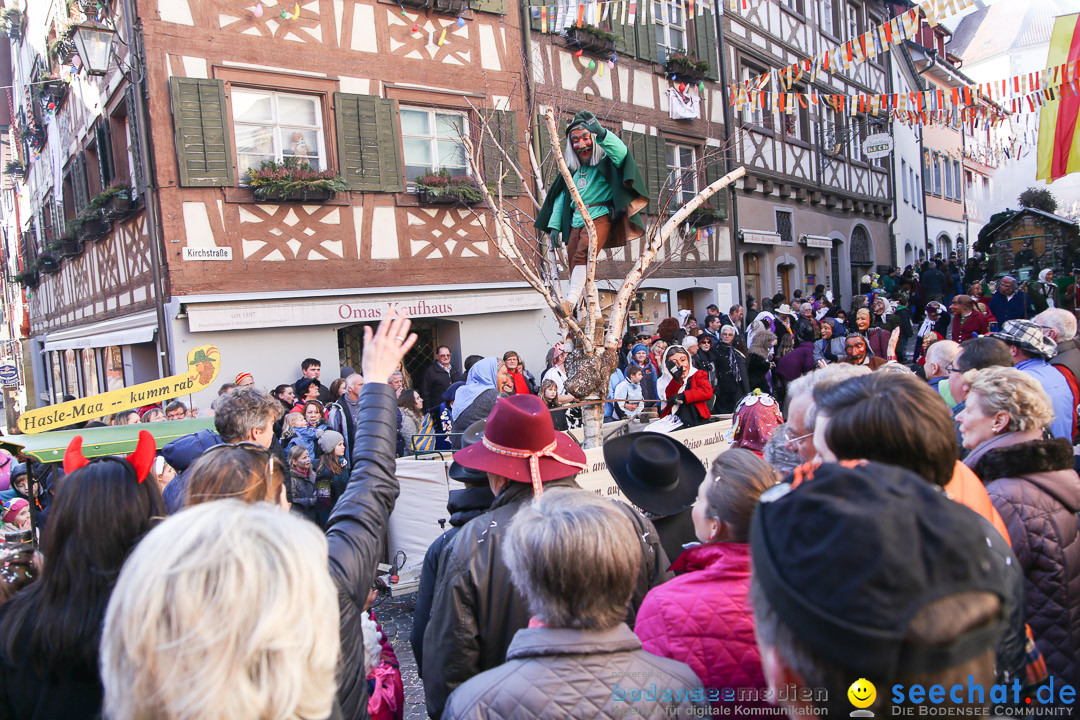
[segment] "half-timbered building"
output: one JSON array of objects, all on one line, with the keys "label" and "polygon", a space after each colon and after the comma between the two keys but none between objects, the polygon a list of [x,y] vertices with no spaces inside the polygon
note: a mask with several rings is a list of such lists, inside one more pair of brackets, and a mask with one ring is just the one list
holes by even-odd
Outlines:
[{"label": "half-timbered building", "polygon": [[[744,293],[759,298],[781,293],[790,298],[795,290],[824,285],[846,304],[859,289],[859,280],[880,265],[894,264],[888,222],[891,214],[892,184],[889,159],[866,159],[863,154],[863,142],[870,134],[887,131],[887,115],[849,114],[850,102],[842,112],[823,102],[816,105],[800,103],[793,113],[775,113],[759,104],[745,104],[735,119],[737,161],[747,167],[747,176],[738,184],[738,254]],[[808,59],[857,37],[889,18],[885,4],[876,0],[782,0],[752,3],[724,16],[727,61],[734,82],[749,80]],[[846,70],[838,61],[812,79],[809,75],[785,93],[831,95],[874,95],[888,92],[887,52],[865,62],[853,64]]]}]

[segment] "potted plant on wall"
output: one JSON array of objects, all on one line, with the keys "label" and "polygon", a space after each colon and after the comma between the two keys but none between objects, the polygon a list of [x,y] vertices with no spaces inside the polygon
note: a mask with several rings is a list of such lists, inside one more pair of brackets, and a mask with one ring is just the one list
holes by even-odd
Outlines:
[{"label": "potted plant on wall", "polygon": [[83,247],[82,242],[72,235],[66,235],[55,240],[50,246],[51,250],[63,258],[74,258],[81,254]]},{"label": "potted plant on wall", "polygon": [[704,203],[689,214],[685,222],[690,227],[695,229],[707,227],[721,222],[726,219],[726,214],[710,203]]},{"label": "potted plant on wall", "polygon": [[41,80],[40,93],[43,104],[48,109],[50,104],[53,110],[60,107],[66,98],[69,86],[55,74],[51,74]]},{"label": "potted plant on wall", "polygon": [[66,64],[72,60],[77,51],[75,44],[72,37],[74,27],[68,26],[60,28],[56,37],[48,41],[47,46],[47,54],[50,64]]},{"label": "potted plant on wall", "polygon": [[90,202],[90,207],[100,209],[104,218],[111,221],[122,220],[131,215],[134,209],[131,199],[131,192],[128,186],[121,184],[117,184],[106,189],[93,198]]},{"label": "potted plant on wall", "polygon": [[24,165],[19,160],[11,160],[6,163],[4,170],[6,173],[14,177],[24,177],[26,169]]},{"label": "potted plant on wall", "polygon": [[566,36],[569,46],[579,48],[592,55],[609,56],[615,51],[616,36],[597,27],[587,24],[580,27],[572,25],[566,29]]},{"label": "potted plant on wall", "polygon": [[443,205],[474,205],[483,201],[483,195],[475,179],[466,175],[451,176],[445,169],[438,172],[419,177],[415,182],[419,199],[422,204]]},{"label": "potted plant on wall", "polygon": [[26,288],[32,288],[37,286],[39,278],[38,270],[35,266],[31,265],[13,277],[14,281]]},{"label": "potted plant on wall", "polygon": [[255,199],[265,201],[284,201],[323,202],[329,200],[338,192],[346,191],[349,187],[345,180],[331,171],[317,171],[309,164],[294,158],[285,158],[284,162],[264,161],[258,169],[247,170],[242,184],[253,189]]},{"label": "potted plant on wall", "polygon": [[709,63],[705,60],[700,60],[686,53],[678,52],[673,52],[668,57],[666,64],[666,69],[668,73],[682,80],[692,81],[704,79],[709,69]]},{"label": "potted plant on wall", "polygon": [[19,41],[22,36],[23,19],[24,17],[22,11],[14,8],[6,8],[0,12],[0,19],[3,22],[5,34],[12,40]]},{"label": "potted plant on wall", "polygon": [[37,268],[40,273],[51,275],[57,273],[60,268],[58,260],[50,253],[46,252],[39,255],[36,262]]},{"label": "potted plant on wall", "polygon": [[109,228],[109,223],[104,217],[100,208],[94,208],[89,206],[79,215],[66,223],[66,230],[69,235],[73,235],[81,241],[85,242],[97,240],[107,235]]}]

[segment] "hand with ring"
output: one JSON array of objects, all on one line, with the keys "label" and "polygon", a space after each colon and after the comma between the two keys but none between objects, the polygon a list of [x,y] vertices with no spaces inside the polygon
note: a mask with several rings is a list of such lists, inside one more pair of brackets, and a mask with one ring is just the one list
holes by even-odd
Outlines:
[{"label": "hand with ring", "polygon": [[400,361],[416,342],[418,336],[409,333],[411,321],[391,305],[389,311],[374,332],[369,326],[364,328],[363,351],[361,366],[363,375],[369,382],[388,383],[390,376],[397,368]]}]

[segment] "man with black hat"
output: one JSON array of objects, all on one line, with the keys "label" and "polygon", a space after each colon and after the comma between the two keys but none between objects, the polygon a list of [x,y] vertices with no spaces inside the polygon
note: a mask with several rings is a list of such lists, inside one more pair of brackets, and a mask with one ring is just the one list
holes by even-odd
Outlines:
[{"label": "man with black hat", "polygon": [[1009,348],[1014,360],[1016,368],[1031,375],[1040,383],[1053,404],[1055,416],[1049,427],[1051,434],[1056,438],[1065,438],[1071,441],[1076,409],[1072,402],[1072,393],[1064,376],[1047,362],[1056,354],[1056,342],[1046,336],[1042,328],[1033,321],[1025,320],[1007,320],[1000,331],[990,333],[990,336],[1003,341]]},{"label": "man with black hat", "polygon": [[693,452],[682,443],[663,434],[652,432],[638,432],[616,437],[606,442],[603,447],[604,458],[608,470],[624,496],[652,520],[668,558],[674,560],[682,553],[685,544],[697,541],[692,515],[692,508],[700,485],[706,474],[705,467]]},{"label": "man with black hat", "polygon": [[[495,498],[490,510],[464,525],[445,549],[440,561],[431,614],[423,639],[425,692],[429,716],[439,719],[451,692],[471,677],[504,663],[513,635],[530,624],[530,610],[513,583],[502,553],[508,526],[520,508],[552,487],[578,488],[573,478],[586,467],[585,453],[569,435],[554,430],[549,409],[537,395],[514,395],[497,401],[487,421],[483,436],[474,444],[455,453],[454,459],[459,465],[485,474]],[[633,524],[641,544],[642,564],[628,610],[627,624],[632,625],[636,612],[649,588],[668,579],[668,561],[652,524],[627,504],[615,502]]]},{"label": "man with black hat", "polygon": [[[460,529],[469,521],[487,511],[495,498],[489,486],[487,473],[466,468],[455,461],[451,463],[448,472],[450,479],[461,483],[465,487],[449,491],[447,506],[451,526],[430,545],[425,555],[417,591],[410,642],[415,656],[419,675],[423,677],[423,638],[430,617],[440,559],[443,551]],[[468,427],[462,437],[462,447],[468,447],[480,441],[483,436],[486,420],[480,420]]]},{"label": "man with black hat", "polygon": [[[999,701],[990,691],[995,682],[994,651],[1011,605],[1006,558],[990,545],[982,519],[907,469],[865,461],[858,463],[828,463],[802,474],[799,486],[779,485],[761,495],[750,530],[753,571],[752,604],[765,677],[775,700],[792,714],[875,717],[905,714],[900,708],[927,702],[927,691],[940,711],[962,705],[967,712]],[[1021,686],[1015,681],[1007,686],[1009,702]],[[939,685],[945,690],[939,698],[933,694]]]},{"label": "man with black hat", "polygon": [[[564,159],[596,229],[596,250],[620,247],[644,234],[644,226],[639,214],[649,202],[648,189],[626,145],[616,134],[605,129],[590,111],[582,111],[577,114],[567,128]],[[584,289],[588,249],[588,234],[584,226],[584,221],[573,200],[561,174],[557,174],[534,225],[539,231],[548,233],[554,247],[565,241],[571,280],[561,309],[566,316],[571,315],[580,301]]]}]

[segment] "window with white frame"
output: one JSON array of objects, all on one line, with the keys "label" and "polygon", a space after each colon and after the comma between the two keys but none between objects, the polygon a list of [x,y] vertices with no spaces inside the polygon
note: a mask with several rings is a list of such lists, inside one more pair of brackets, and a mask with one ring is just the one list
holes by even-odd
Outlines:
[{"label": "window with white frame", "polygon": [[963,192],[961,168],[961,164],[959,160],[953,160],[953,164],[954,184],[955,192],[954,196],[957,201],[963,200]]},{"label": "window with white frame", "polygon": [[800,100],[805,91],[803,87],[796,86],[792,89],[794,94],[791,98],[793,103],[792,112],[783,114],[781,119],[784,135],[788,138],[804,141],[809,141],[808,108],[803,107]]},{"label": "window with white frame", "polygon": [[835,36],[835,13],[834,0],[821,0],[820,6],[820,29],[827,34]]},{"label": "window with white frame", "polygon": [[942,156],[938,153],[933,153],[933,194],[936,196],[941,197],[943,192],[942,173],[943,167]]},{"label": "window with white frame", "polygon": [[[761,107],[759,100],[760,96],[754,96],[754,103],[749,102],[744,105],[743,112],[743,123],[750,124],[765,125],[769,116],[766,116]],[[764,73],[763,69],[749,65],[743,65],[741,69],[741,78],[744,82],[759,76]]]},{"label": "window with white frame", "polygon": [[686,52],[686,28],[684,10],[684,3],[673,0],[655,0],[653,5],[658,51],[658,58],[660,63],[665,63],[669,55],[674,52]]},{"label": "window with white frame", "polygon": [[845,8],[845,40],[855,40],[861,33],[861,19],[859,6],[848,3]]},{"label": "window with white frame", "polygon": [[901,176],[903,184],[902,193],[903,201],[908,204],[909,201],[908,176],[906,162],[905,160],[901,159]]},{"label": "window with white frame", "polygon": [[451,176],[469,175],[466,159],[466,152],[463,139],[468,131],[468,123],[464,113],[452,111],[420,108],[401,108],[400,113],[401,131],[407,182],[413,182],[418,178],[431,173],[445,172]]},{"label": "window with white frame", "polygon": [[238,170],[242,176],[248,169],[258,169],[264,161],[282,162],[291,158],[310,165],[317,171],[327,169],[321,97],[317,96],[234,87],[231,91],[232,110],[237,152]]},{"label": "window with white frame", "polygon": [[954,181],[949,160],[943,158],[944,164],[944,197],[947,199],[953,199],[954,195]]},{"label": "window with white frame", "polygon": [[697,171],[695,161],[696,152],[694,147],[687,145],[672,143],[665,143],[667,168],[669,172],[666,185],[672,192],[671,204],[673,209],[680,207],[694,197],[698,193]]}]

